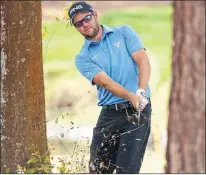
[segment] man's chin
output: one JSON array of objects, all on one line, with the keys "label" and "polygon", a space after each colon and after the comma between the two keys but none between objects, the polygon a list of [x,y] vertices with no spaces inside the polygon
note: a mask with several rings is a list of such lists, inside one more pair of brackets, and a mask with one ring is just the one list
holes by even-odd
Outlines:
[{"label": "man's chin", "polygon": [[91,39],[95,37],[93,33],[92,35],[84,35],[86,38]]},{"label": "man's chin", "polygon": [[97,37],[95,36],[99,33],[97,31],[96,33],[94,29],[93,31],[89,32],[86,34],[83,35],[88,39],[92,40],[92,38]]}]

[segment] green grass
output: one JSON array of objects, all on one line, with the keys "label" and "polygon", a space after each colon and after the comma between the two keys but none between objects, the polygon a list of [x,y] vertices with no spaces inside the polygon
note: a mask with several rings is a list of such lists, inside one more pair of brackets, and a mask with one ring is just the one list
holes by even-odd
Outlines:
[{"label": "green grass", "polygon": [[[43,40],[43,47],[44,61],[49,61],[54,60],[58,61],[65,60],[72,60],[78,52],[81,47],[80,47],[83,43],[83,39],[73,27],[69,26],[67,27],[65,23],[61,23],[56,21],[52,21],[44,23],[43,22],[43,27],[46,26],[49,33]],[[45,54],[46,51],[46,56]]]}]

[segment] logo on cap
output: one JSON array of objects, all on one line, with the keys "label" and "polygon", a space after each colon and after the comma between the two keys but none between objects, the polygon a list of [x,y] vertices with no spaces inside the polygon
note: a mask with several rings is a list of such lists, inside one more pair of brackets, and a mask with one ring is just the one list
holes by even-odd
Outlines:
[{"label": "logo on cap", "polygon": [[77,6],[71,9],[70,14],[70,15],[74,12],[76,11],[74,10],[82,9],[84,7],[81,5],[77,5]]}]

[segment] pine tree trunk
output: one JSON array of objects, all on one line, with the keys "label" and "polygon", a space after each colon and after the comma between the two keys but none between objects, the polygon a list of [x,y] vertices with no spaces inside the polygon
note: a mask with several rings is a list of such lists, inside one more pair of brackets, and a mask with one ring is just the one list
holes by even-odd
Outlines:
[{"label": "pine tree trunk", "polygon": [[172,63],[172,84],[169,105],[168,139],[167,157],[167,162],[166,173],[205,173],[205,1],[174,1],[174,5],[173,24],[174,24],[173,31],[174,37]]},{"label": "pine tree trunk", "polygon": [[8,168],[11,168],[11,172],[15,172],[17,165],[23,166],[34,150],[30,150],[33,146],[43,155],[47,150],[46,126],[45,119],[44,81],[43,76],[42,51],[41,20],[41,1],[2,1],[1,4],[1,72],[0,76],[1,78],[1,174]]}]

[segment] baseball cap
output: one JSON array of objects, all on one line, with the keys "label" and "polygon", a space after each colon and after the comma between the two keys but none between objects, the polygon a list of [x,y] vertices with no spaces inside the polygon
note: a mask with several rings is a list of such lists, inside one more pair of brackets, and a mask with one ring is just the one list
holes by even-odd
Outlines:
[{"label": "baseball cap", "polygon": [[76,2],[72,4],[68,11],[69,19],[70,17],[70,22],[73,23],[73,19],[74,17],[77,13],[78,12],[92,12],[94,11],[91,5],[85,2],[81,1],[80,2]]}]

